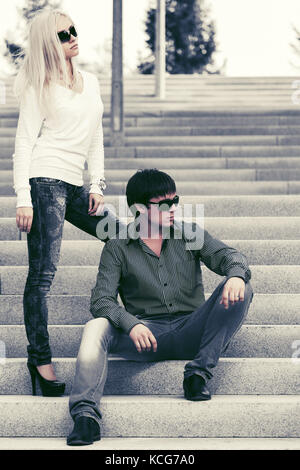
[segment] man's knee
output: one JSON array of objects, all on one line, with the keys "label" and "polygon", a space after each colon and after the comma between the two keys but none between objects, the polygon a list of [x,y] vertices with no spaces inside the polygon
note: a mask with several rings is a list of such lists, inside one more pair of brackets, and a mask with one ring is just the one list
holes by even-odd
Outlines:
[{"label": "man's knee", "polygon": [[108,335],[113,335],[115,329],[109,320],[105,318],[101,317],[97,318],[95,318],[88,321],[85,326],[83,331],[89,335],[94,336],[100,339],[105,336]]},{"label": "man's knee", "polygon": [[87,322],[84,328],[80,349],[79,354],[81,356],[92,356],[96,355],[101,350],[108,350],[110,343],[114,336],[116,330],[110,322],[106,318],[102,318],[102,317],[93,319]]},{"label": "man's knee", "polygon": [[240,314],[244,319],[245,321],[246,316],[247,316],[250,304],[251,304],[254,293],[253,294],[253,289],[249,281],[246,283],[245,284],[244,299],[240,306],[242,308],[238,309],[240,313]]}]

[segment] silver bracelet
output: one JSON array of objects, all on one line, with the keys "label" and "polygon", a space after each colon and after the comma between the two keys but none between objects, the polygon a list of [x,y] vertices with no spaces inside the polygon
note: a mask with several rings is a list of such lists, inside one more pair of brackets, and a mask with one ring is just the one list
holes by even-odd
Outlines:
[{"label": "silver bracelet", "polygon": [[96,185],[103,191],[105,190],[107,186],[105,180],[105,178],[99,178],[96,183],[90,183],[90,187],[95,184]]}]

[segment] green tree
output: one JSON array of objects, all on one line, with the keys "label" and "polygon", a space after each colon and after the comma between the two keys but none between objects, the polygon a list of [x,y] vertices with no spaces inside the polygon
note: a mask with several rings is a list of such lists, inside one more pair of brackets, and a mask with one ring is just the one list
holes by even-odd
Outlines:
[{"label": "green tree", "polygon": [[[47,7],[55,8],[59,8],[61,4],[61,0],[26,0],[25,6],[21,7],[17,7],[18,13],[20,17],[19,25],[17,29],[19,31],[25,31],[25,26],[28,22],[34,16],[36,12],[43,9]],[[21,33],[21,41],[16,40],[12,39],[4,39],[5,44],[6,48],[4,55],[8,60],[12,64],[18,68],[19,61],[23,59],[24,55],[23,49],[19,42],[23,43],[26,41],[25,32]]]},{"label": "green tree", "polygon": [[[209,72],[209,65],[213,65],[213,54],[216,50],[215,33],[215,27],[214,23],[210,18],[210,10],[203,0],[166,0],[166,71],[172,74],[187,74]],[[156,8],[151,7],[147,13],[146,26],[146,32],[148,36],[147,43],[151,51],[147,59],[141,62],[138,66],[139,71],[144,74],[150,74],[154,72],[155,62],[155,24]]]}]

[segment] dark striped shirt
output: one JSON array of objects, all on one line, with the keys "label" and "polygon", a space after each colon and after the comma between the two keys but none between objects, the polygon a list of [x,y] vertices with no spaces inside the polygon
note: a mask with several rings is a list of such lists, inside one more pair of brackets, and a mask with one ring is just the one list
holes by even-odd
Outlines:
[{"label": "dark striped shirt", "polygon": [[[176,223],[170,239],[164,239],[159,257],[139,238],[135,239],[131,237],[130,230],[125,239],[112,239],[106,242],[101,255],[96,284],[92,290],[91,297],[90,310],[93,316],[107,318],[115,327],[120,328],[129,333],[133,326],[139,323],[143,323],[143,319],[153,319],[166,316],[193,312],[205,301],[204,289],[202,281],[201,262],[214,272],[228,278],[237,276],[243,278],[246,282],[251,278],[251,274],[246,256],[235,249],[212,237],[206,230],[202,229],[202,239],[201,248],[195,249],[187,249],[187,223]],[[123,303],[123,307],[118,301],[118,293]],[[184,235],[177,239],[179,233]]]}]

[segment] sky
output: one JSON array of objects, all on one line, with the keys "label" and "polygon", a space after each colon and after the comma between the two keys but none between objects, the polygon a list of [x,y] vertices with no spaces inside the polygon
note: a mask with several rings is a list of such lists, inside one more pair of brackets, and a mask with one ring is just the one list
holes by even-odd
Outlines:
[{"label": "sky", "polygon": [[[219,65],[226,59],[226,67],[225,71],[227,76],[297,76],[300,69],[292,66],[291,61],[300,66],[300,59],[293,55],[290,43],[297,43],[292,27],[293,23],[300,31],[300,0],[205,0],[207,5],[211,6],[211,16],[214,20],[216,25],[216,37],[218,45],[218,52],[215,59]],[[64,10],[68,12],[78,26],[79,32],[80,58],[86,62],[99,61],[97,47],[100,48],[100,59],[105,63],[104,45],[108,43],[112,36],[112,8],[113,0],[63,0],[62,5]],[[144,22],[149,5],[155,4],[157,0],[123,0],[123,28],[124,70],[126,74],[135,69],[139,56],[146,57],[147,53],[145,42]],[[18,17],[16,7],[20,7],[24,4],[24,0],[0,0],[0,55],[4,48],[3,43],[3,37],[12,37],[16,39],[18,35]],[[0,58],[0,72],[6,70],[6,62]]]}]

